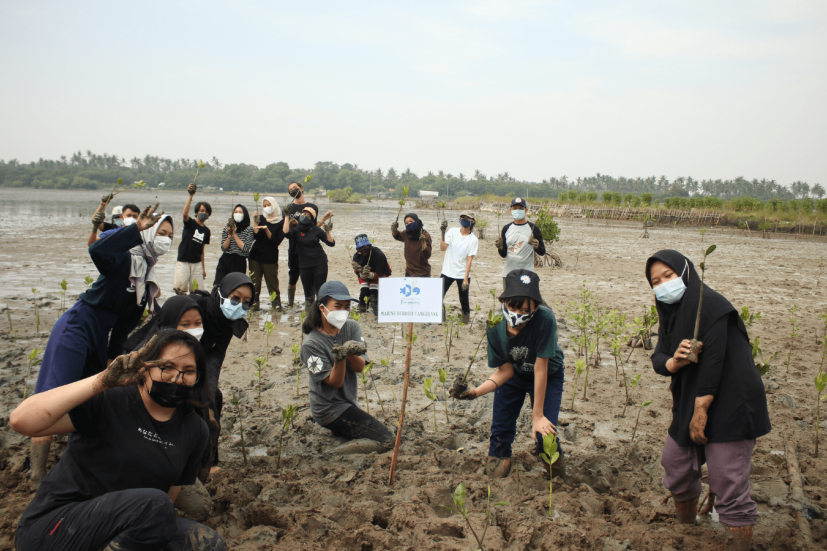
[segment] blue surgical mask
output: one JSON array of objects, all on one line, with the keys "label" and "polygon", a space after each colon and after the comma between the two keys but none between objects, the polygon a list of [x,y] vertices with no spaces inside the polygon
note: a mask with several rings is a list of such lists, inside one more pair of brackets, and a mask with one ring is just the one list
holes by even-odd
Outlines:
[{"label": "blue surgical mask", "polygon": [[667,281],[659,285],[653,289],[657,300],[666,304],[673,304],[681,300],[685,292],[686,288],[682,278],[689,264],[687,264],[681,276]]},{"label": "blue surgical mask", "polygon": [[525,210],[521,209],[517,209],[519,210],[512,210],[511,213],[514,219],[517,220],[523,220],[525,217]]},{"label": "blue surgical mask", "polygon": [[123,226],[124,221],[120,218],[117,218],[113,220],[113,224],[119,227]]},{"label": "blue surgical mask", "polygon": [[243,309],[242,303],[234,304],[228,299],[221,296],[219,291],[219,296],[221,299],[221,310],[225,317],[230,320],[237,320],[246,316],[246,312]]},{"label": "blue surgical mask", "polygon": [[470,227],[472,223],[471,220],[465,219],[460,219],[460,223],[463,228],[468,228]]}]

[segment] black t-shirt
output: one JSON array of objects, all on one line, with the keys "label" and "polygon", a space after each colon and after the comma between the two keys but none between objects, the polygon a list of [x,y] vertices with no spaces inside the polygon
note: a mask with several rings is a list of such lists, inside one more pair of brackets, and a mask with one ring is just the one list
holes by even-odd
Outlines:
[{"label": "black t-shirt", "polygon": [[77,431],[69,436],[69,444],[56,466],[47,474],[35,496],[20,518],[19,526],[30,524],[42,516],[66,504],[87,501],[110,492],[141,488],[152,488],[167,492],[174,486],[193,484],[206,453],[209,438],[207,424],[195,413],[184,415],[180,408],[170,421],[161,422],[152,418],[146,409],[136,386],[109,389],[70,411],[69,415]]},{"label": "black t-shirt", "polygon": [[278,261],[278,248],[284,238],[283,227],[283,220],[276,223],[268,223],[263,216],[259,218],[259,226],[267,226],[271,234],[270,238],[267,237],[267,232],[263,229],[259,229],[255,236],[255,240],[249,255],[249,259],[257,261],[262,264],[276,264]]},{"label": "black t-shirt", "polygon": [[182,239],[178,249],[178,261],[189,263],[200,263],[202,258],[203,246],[209,244],[210,240],[210,229],[205,226],[201,226],[193,217],[189,217],[183,224]]},{"label": "black t-shirt", "polygon": [[328,262],[327,256],[321,245],[322,242],[329,246],[334,246],[335,242],[328,241],[326,233],[321,227],[313,226],[308,231],[302,231],[298,226],[293,228],[288,232],[287,236],[290,240],[291,245],[295,246],[298,256],[299,268],[309,268],[318,266]]},{"label": "black t-shirt", "polygon": [[[316,211],[318,220],[319,214],[319,209],[315,204],[307,202],[309,203],[299,204],[294,203],[290,205],[290,218],[296,220],[297,223],[303,209],[307,207],[310,207]],[[295,242],[291,240],[288,246],[288,254],[293,255],[297,254],[295,247]]]},{"label": "black t-shirt", "polygon": [[488,331],[488,365],[493,368],[497,368],[506,363],[513,363],[515,373],[533,376],[535,363],[537,358],[548,358],[548,374],[555,373],[563,364],[564,355],[558,344],[556,319],[551,309],[541,305],[533,317],[519,333],[513,337],[509,338],[506,331],[507,323],[505,318],[496,326]]},{"label": "black t-shirt", "polygon": [[375,273],[378,276],[391,276],[391,269],[384,253],[377,247],[371,246],[371,252],[366,256],[359,254],[358,252],[354,254],[353,261],[362,266],[369,265],[371,271]]}]

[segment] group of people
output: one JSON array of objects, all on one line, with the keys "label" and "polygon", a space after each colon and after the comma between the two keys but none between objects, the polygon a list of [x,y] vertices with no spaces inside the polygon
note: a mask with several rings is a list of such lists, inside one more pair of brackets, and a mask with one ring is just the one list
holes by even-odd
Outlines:
[{"label": "group of people", "polygon": [[[276,263],[280,241],[290,239],[288,295],[292,301],[299,277],[305,289],[304,339],[300,357],[308,373],[310,412],[316,423],[345,438],[374,440],[380,450],[392,448],[396,436],[386,425],[358,407],[356,378],[370,360],[360,324],[349,315],[354,301],[360,310],[377,309],[379,279],[392,276],[386,255],[364,234],[356,235],[352,266],[361,290],[357,299],[341,281],[327,281],[327,258],[321,245],[335,246],[329,212],[320,219],[318,207],[303,200],[301,185],[290,186],[294,202],[279,213],[275,198],[265,197],[263,221],[256,211],[252,228],[246,208],[239,204],[222,233],[222,255],[211,291],[200,287],[206,275],[202,245],[209,243],[209,203],[197,202],[193,219],[188,214],[196,189],[190,186],[175,278],[189,283],[159,308],[155,264],[173,246],[173,217],[131,205],[123,206],[111,228],[96,214],[89,252],[101,276],[55,324],[45,351],[35,393],[10,414],[11,428],[32,438],[32,478],[40,488],[18,523],[17,549],[172,549],[217,550],[227,548],[220,535],[198,522],[175,516],[175,504],[197,480],[204,481],[217,464],[222,396],[217,384],[230,341],[247,331],[246,313],[257,305],[261,279],[278,289],[277,271],[266,268]],[[668,249],[649,257],[644,271],[660,315],[659,340],[652,358],[654,372],[671,378],[673,418],[663,451],[664,483],[673,496],[679,522],[694,523],[701,489],[701,464],[709,464],[709,483],[721,522],[736,545],[748,545],[758,516],[749,485],[750,458],[756,439],[770,431],[766,400],[744,326],[732,304],[702,283],[689,258]],[[544,435],[556,433],[566,373],[555,315],[542,296],[539,277],[534,271],[534,254],[545,254],[540,230],[526,218],[527,202],[518,196],[511,203],[512,222],[506,225],[494,245],[505,260],[500,324],[487,330],[489,377],[473,388],[451,388],[454,399],[469,400],[494,392],[488,472],[493,477],[509,476],[518,418],[527,394],[532,408],[531,435],[540,454]],[[440,224],[443,294],[456,282],[463,315],[468,319],[471,266],[478,251],[474,212],[463,211],[455,228]],[[416,213],[407,213],[402,232],[396,222],[391,227],[393,239],[404,243],[405,276],[430,277],[431,238]],[[45,474],[51,436],[69,433],[69,445],[55,468]],[[704,286],[704,305],[699,338],[703,344],[696,363],[689,361],[700,287]],[[249,263],[260,279],[251,279],[239,259],[260,245],[259,254]],[[548,469],[548,477],[565,476],[565,456],[560,448],[560,459]],[[136,331],[146,308],[156,315]]]}]

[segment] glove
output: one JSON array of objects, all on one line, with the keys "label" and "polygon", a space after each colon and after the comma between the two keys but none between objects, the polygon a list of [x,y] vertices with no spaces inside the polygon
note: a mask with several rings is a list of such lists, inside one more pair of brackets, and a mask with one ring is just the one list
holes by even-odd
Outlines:
[{"label": "glove", "polygon": [[369,266],[365,265],[361,270],[360,277],[364,280],[366,280],[373,279],[375,275],[370,270]]},{"label": "glove", "polygon": [[323,227],[325,232],[329,232],[332,231],[333,227],[333,223],[331,220],[327,220],[329,221],[325,222]]},{"label": "glove", "polygon": [[399,225],[397,221],[394,221],[391,225],[391,231],[393,232],[397,232],[398,230]]},{"label": "glove", "polygon": [[502,249],[504,244],[503,241],[502,237],[500,237],[495,240],[495,244],[496,248],[501,249]]},{"label": "glove", "polygon": [[109,203],[114,197],[113,193],[108,193],[110,194],[105,195],[101,198],[101,202],[105,205]]},{"label": "glove", "polygon": [[105,218],[105,213],[103,212],[98,212],[92,216],[91,221],[94,229],[96,229],[104,222]]},{"label": "glove", "polygon": [[197,190],[197,185],[194,183],[188,184],[187,191],[190,196],[194,196]]},{"label": "glove", "polygon": [[354,271],[359,272],[362,270],[362,266],[357,262],[356,261],[352,261],[352,263],[351,263],[354,270]]},{"label": "glove", "polygon": [[444,238],[448,225],[448,224],[447,220],[443,220],[441,224],[440,223],[440,228],[443,238]]},{"label": "glove", "polygon": [[345,342],[343,345],[335,345],[332,349],[334,360],[338,362],[344,359],[349,355],[361,355],[367,352],[367,347],[362,343],[353,340]]}]

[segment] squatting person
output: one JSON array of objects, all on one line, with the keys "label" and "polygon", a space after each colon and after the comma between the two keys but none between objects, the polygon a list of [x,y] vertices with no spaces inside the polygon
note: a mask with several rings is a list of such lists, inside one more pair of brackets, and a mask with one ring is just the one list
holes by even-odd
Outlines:
[{"label": "squatting person", "polygon": [[441,234],[440,249],[445,252],[441,274],[443,282],[443,299],[452,284],[456,283],[459,295],[462,313],[462,323],[466,324],[470,323],[469,281],[472,262],[478,251],[478,238],[473,233],[475,222],[475,215],[469,211],[463,211],[460,216],[460,227],[447,228],[448,223],[445,219],[440,226]]},{"label": "squatting person", "polygon": [[499,255],[506,260],[502,272],[504,286],[506,274],[518,269],[534,271],[534,254],[545,255],[545,247],[540,229],[526,218],[526,213],[528,206],[525,199],[518,197],[511,201],[510,212],[514,221],[507,224],[501,229],[501,235],[495,242]]},{"label": "squatting person", "polygon": [[370,307],[374,314],[378,316],[378,300],[379,278],[391,277],[392,271],[385,255],[380,249],[372,244],[366,234],[360,234],[355,237],[356,252],[352,260],[352,266],[360,284],[360,293],[358,311],[364,313],[367,309],[366,299],[370,303]]},{"label": "squatting person", "polygon": [[398,232],[398,222],[394,221],[391,225],[392,236],[397,241],[404,242],[404,255],[406,262],[405,277],[431,277],[431,267],[429,261],[432,251],[432,240],[430,235],[423,227],[423,223],[415,213],[407,213],[404,218],[405,232]]},{"label": "squatting person", "polygon": [[[746,329],[737,311],[727,299],[701,282],[692,262],[678,251],[661,250],[646,261],[646,277],[655,294],[660,323],[657,345],[651,359],[655,372],[671,378],[672,418],[663,452],[664,484],[674,498],[679,523],[695,523],[701,489],[700,472],[703,462],[708,463],[708,481],[710,490],[717,498],[715,507],[728,538],[744,549],[748,549],[758,516],[757,507],[750,495],[751,455],[757,438],[770,432],[771,428],[764,387],[753,359]],[[696,364],[688,360],[702,284],[704,289],[701,321],[698,340],[704,343]]]},{"label": "squatting person", "polygon": [[184,294],[195,291],[194,280],[198,289],[204,289],[207,275],[205,264],[205,246],[210,243],[210,229],[204,224],[211,214],[211,205],[206,202],[197,202],[194,209],[195,217],[190,217],[189,213],[192,201],[197,189],[197,185],[192,183],[187,187],[188,195],[183,211],[183,224],[182,239],[179,245],[174,280],[174,291],[179,294]]}]

